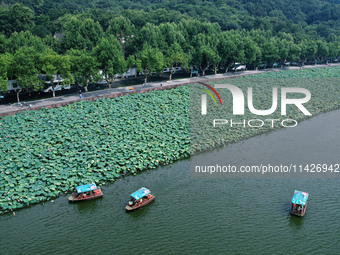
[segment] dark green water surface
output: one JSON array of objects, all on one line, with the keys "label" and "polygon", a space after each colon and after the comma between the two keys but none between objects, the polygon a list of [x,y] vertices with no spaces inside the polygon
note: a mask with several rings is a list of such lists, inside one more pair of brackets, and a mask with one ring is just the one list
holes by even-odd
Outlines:
[{"label": "dark green water surface", "polygon": [[[317,179],[313,178],[190,178],[190,160],[186,159],[139,175],[126,177],[101,188],[105,196],[101,199],[74,204],[67,203],[67,196],[58,197],[54,202],[36,205],[17,211],[15,216],[8,214],[0,216],[0,254],[340,254],[340,179],[334,178]],[[304,152],[317,159],[321,154],[334,153],[340,156],[340,111],[334,111],[313,118],[302,123],[295,132],[310,132],[312,126],[320,127],[309,134],[311,140],[322,132],[325,139],[330,138],[327,146],[321,151],[317,150],[318,142],[309,147],[311,152]],[[130,193],[143,186],[148,187],[156,197],[155,201],[145,207],[133,212],[127,213],[124,208]],[[310,194],[307,211],[304,218],[293,217],[289,214],[290,200],[295,189],[306,191]],[[284,129],[250,139],[242,142],[245,146],[257,142],[262,143],[285,136],[285,132],[292,133],[294,129]],[[298,154],[301,147],[291,142],[287,151],[295,150]],[[234,144],[218,150],[228,150],[228,157],[233,157],[231,148],[240,144]],[[288,146],[272,143],[273,149],[266,146],[266,150],[273,151],[278,146]],[[216,152],[209,152],[195,157],[206,157]],[[251,155],[244,155],[244,164]],[[239,155],[239,150],[234,151]]]}]

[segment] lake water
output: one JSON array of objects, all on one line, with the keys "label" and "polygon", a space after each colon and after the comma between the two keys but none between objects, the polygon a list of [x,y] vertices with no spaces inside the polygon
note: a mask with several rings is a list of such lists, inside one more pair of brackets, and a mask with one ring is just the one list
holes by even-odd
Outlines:
[{"label": "lake water", "polygon": [[[8,214],[0,216],[0,254],[288,254],[339,254],[340,246],[340,206],[339,202],[340,186],[340,178],[334,178],[194,178],[190,177],[190,160],[186,159],[167,166],[133,176],[128,176],[101,188],[105,196],[101,199],[74,204],[67,203],[67,196],[61,196],[54,201],[36,205],[17,211],[15,216]],[[257,155],[279,150],[277,144],[271,141],[282,141],[279,147],[292,155],[300,152],[300,147],[296,147],[293,139],[288,142],[281,140],[295,134],[308,134],[309,139],[303,136],[310,150],[300,155],[308,155],[308,159],[319,159],[320,154],[330,156],[332,160],[339,160],[340,110],[320,115],[303,122],[296,128],[284,129],[252,138],[218,150],[198,155],[197,158],[211,157],[217,153],[228,153],[229,157],[239,157],[239,146],[262,144],[266,151],[249,150],[243,155],[244,161]],[[155,201],[139,210],[127,213],[124,208],[129,198],[129,194],[143,186],[149,188],[156,197]],[[290,200],[295,189],[309,192],[308,209],[303,219],[289,215]],[[271,153],[272,157],[281,154]],[[275,158],[270,159],[275,163]]]}]

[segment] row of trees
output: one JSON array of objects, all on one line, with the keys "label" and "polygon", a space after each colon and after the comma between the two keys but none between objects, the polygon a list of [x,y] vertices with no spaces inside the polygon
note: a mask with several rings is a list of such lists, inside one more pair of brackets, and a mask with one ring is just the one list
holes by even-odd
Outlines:
[{"label": "row of trees", "polygon": [[[17,50],[14,54],[7,53],[0,56],[0,81],[1,79],[0,88],[3,92],[7,92],[7,77],[14,74],[16,79],[17,84],[16,89],[18,101],[19,103],[19,94],[24,89],[34,91],[45,88],[45,81],[38,78],[38,74],[44,73],[47,77],[47,81],[49,81],[52,85],[56,74],[60,74],[64,79],[65,82],[73,82],[73,77],[71,74],[71,60],[69,56],[58,55],[50,49],[42,53],[38,53],[33,47],[23,46]],[[53,88],[53,96],[55,96],[54,91],[54,85]]]},{"label": "row of trees", "polygon": [[[257,30],[251,31],[221,31],[217,24],[203,23],[196,21],[185,21],[178,24],[172,23],[165,23],[158,26],[147,24],[135,35],[132,26],[126,19],[118,19],[116,23],[112,23],[108,29],[111,33],[104,33],[96,42],[88,43],[76,33],[65,34],[62,43],[56,42],[49,44],[50,40],[45,40],[33,35],[29,32],[13,33],[8,40],[3,40],[1,45],[0,66],[1,89],[6,93],[7,87],[7,79],[16,79],[20,88],[17,90],[18,98],[22,89],[38,90],[44,87],[43,81],[37,79],[37,74],[45,74],[54,91],[53,80],[55,75],[59,74],[66,82],[76,82],[87,90],[89,82],[104,78],[111,88],[116,74],[122,74],[132,67],[136,67],[139,72],[143,71],[146,83],[148,78],[153,72],[162,73],[164,66],[174,70],[174,66],[181,66],[187,69],[195,65],[204,76],[207,69],[212,67],[216,73],[220,66],[224,66],[226,70],[236,62],[246,63],[258,66],[262,61],[275,62],[322,59],[326,57],[338,57],[340,53],[340,45],[339,41],[327,43],[320,40],[315,41],[305,40],[298,44],[294,43],[293,38],[288,34],[283,33],[275,37],[270,37],[266,31]],[[57,48],[64,43],[69,43],[69,49],[63,54],[59,54],[52,49]],[[77,40],[84,40],[83,44],[77,42]],[[99,69],[103,71],[99,76]],[[83,45],[82,49],[79,45]]]},{"label": "row of trees", "polygon": [[[13,18],[15,14],[12,9],[12,4],[17,3],[22,3],[36,14],[34,16],[26,14],[26,20],[35,24],[38,28],[31,28],[38,33],[52,33],[56,32],[53,22],[65,14],[71,14],[84,13],[89,15],[89,18],[97,19],[106,30],[107,21],[119,12],[131,20],[134,24],[140,28],[148,22],[159,22],[155,25],[166,22],[176,21],[176,17],[179,18],[186,16],[204,21],[216,22],[221,26],[223,30],[238,29],[259,29],[270,26],[277,31],[281,30],[292,33],[301,26],[299,33],[307,33],[309,29],[314,27],[321,36],[325,33],[330,32],[339,33],[339,24],[340,8],[339,1],[335,0],[260,0],[197,0],[193,1],[185,0],[145,0],[141,1],[121,0],[108,0],[104,1],[92,0],[83,1],[75,0],[37,0],[33,1],[21,0],[2,0],[3,12],[0,6],[0,24],[2,19],[10,27],[12,23],[8,22]],[[5,8],[6,4],[10,4],[7,13]],[[15,17],[24,17],[22,14]],[[163,15],[166,9],[167,14]],[[11,33],[19,30],[13,30]]]},{"label": "row of trees", "polygon": [[[89,82],[102,78],[98,75],[100,68],[110,87],[116,74],[123,73],[131,67],[137,67],[137,71],[145,73],[145,82],[152,73],[161,73],[164,67],[170,68],[176,66],[181,66],[187,69],[195,67],[204,75],[208,68],[213,68],[216,72],[222,66],[227,69],[236,62],[251,64],[256,67],[263,61],[271,62],[296,61],[303,61],[338,57],[340,53],[340,38],[334,34],[330,34],[325,41],[320,38],[300,37],[284,32],[276,32],[270,29],[242,30],[234,30],[224,31],[218,23],[204,22],[189,18],[183,18],[173,22],[164,22],[157,25],[153,23],[147,23],[141,27],[136,20],[132,21],[124,16],[115,16],[105,22],[105,27],[97,20],[89,18],[90,13],[75,15],[65,15],[59,18],[57,23],[61,32],[59,39],[50,35],[43,37],[37,36],[19,23],[15,26],[26,31],[16,32],[9,35],[0,35],[0,52],[1,56],[0,71],[1,89],[7,91],[6,79],[16,79],[20,87],[34,90],[43,87],[42,81],[37,79],[37,74],[46,74],[52,84],[52,75],[60,74],[67,82],[75,81],[87,89]],[[163,10],[164,20],[168,13]],[[19,5],[14,5],[18,8],[26,8]]]}]

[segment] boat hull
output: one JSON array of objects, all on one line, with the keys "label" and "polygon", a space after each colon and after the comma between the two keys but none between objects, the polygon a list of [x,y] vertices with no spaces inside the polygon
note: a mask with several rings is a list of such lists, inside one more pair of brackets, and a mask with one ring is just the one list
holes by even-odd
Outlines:
[{"label": "boat hull", "polygon": [[140,203],[136,204],[132,206],[127,205],[125,208],[128,212],[129,211],[135,210],[148,204],[155,199],[155,196],[150,194],[150,197],[143,199],[144,200]]},{"label": "boat hull", "polygon": [[69,202],[77,202],[91,200],[96,199],[104,196],[103,195],[103,194],[99,188],[94,194],[86,195],[86,197],[77,197],[77,193],[72,194],[72,196],[68,197]]},{"label": "boat hull", "polygon": [[290,213],[295,216],[302,217],[304,216],[306,211],[307,206],[307,202],[305,205],[302,210],[300,214],[298,211],[293,211],[295,210],[291,209]]}]

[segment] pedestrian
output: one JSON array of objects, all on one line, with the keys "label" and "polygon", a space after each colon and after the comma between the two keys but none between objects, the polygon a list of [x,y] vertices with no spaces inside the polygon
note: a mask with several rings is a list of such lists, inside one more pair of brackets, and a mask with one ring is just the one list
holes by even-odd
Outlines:
[{"label": "pedestrian", "polygon": [[80,89],[79,92],[80,100],[82,97],[82,93]]},{"label": "pedestrian", "polygon": [[162,81],[160,84],[161,88],[162,86]]}]

